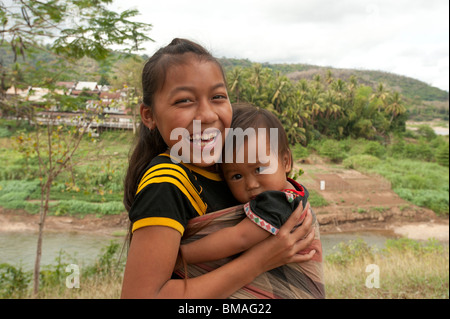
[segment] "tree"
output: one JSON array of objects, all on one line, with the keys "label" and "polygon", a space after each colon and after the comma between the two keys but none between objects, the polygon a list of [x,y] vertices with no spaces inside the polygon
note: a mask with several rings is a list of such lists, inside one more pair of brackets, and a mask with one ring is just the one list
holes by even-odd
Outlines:
[{"label": "tree", "polygon": [[377,99],[378,99],[378,112],[381,112],[381,109],[386,107],[387,100],[389,96],[389,92],[388,92],[383,84],[383,83],[380,82],[377,87],[376,92],[372,94],[371,98],[372,100]]},{"label": "tree", "polygon": [[[67,68],[78,59],[86,56],[98,60],[104,59],[109,54],[111,45],[122,45],[130,52],[139,50],[142,43],[151,39],[146,35],[151,28],[150,24],[131,21],[138,14],[138,10],[128,10],[118,13],[108,10],[106,6],[112,3],[112,0],[12,0],[6,4],[0,0],[0,28],[1,45],[5,42],[10,45],[16,62],[21,55],[25,64],[27,53],[38,50],[47,52],[58,61],[55,65],[44,61],[39,65],[41,74],[46,73],[40,82],[40,86],[48,89],[50,93],[46,95],[43,105],[35,105],[36,109],[49,111],[49,118],[41,123],[46,129],[46,135],[41,132],[39,121],[35,120],[36,132],[30,142],[39,160],[41,183],[41,203],[39,229],[34,276],[34,293],[38,293],[43,231],[48,210],[48,204],[52,181],[63,171],[71,166],[71,160],[77,149],[82,137],[95,117],[86,115],[75,123],[68,123],[59,119],[51,110],[59,104],[64,103],[64,108],[80,107],[67,96],[55,94],[55,86],[63,62]],[[60,133],[67,132],[70,137],[66,142]],[[2,100],[2,104],[8,103]]]},{"label": "tree", "polygon": [[402,99],[399,93],[398,92],[394,92],[394,93],[389,100],[388,104],[385,109],[386,113],[391,115],[391,117],[389,123],[392,124],[393,120],[400,115],[404,114],[406,112],[406,108],[404,107]]},{"label": "tree", "polygon": [[2,41],[9,43],[16,59],[20,55],[25,56],[25,51],[32,47],[42,49],[44,40],[50,42],[50,52],[67,57],[79,58],[87,56],[97,59],[102,59],[108,54],[110,45],[123,45],[129,51],[136,51],[140,49],[140,44],[145,41],[151,40],[146,34],[151,28],[150,24],[130,21],[130,19],[138,15],[138,10],[128,10],[118,13],[107,10],[106,5],[112,4],[113,0],[43,0],[39,1],[31,0],[12,0],[11,6],[0,2],[0,22],[3,27],[0,31]]},{"label": "tree", "polygon": [[[139,57],[131,57],[118,63],[114,69],[114,76],[111,81],[114,88],[117,89],[122,89],[126,91],[125,107],[128,114],[131,114],[133,129],[133,134],[136,134],[137,128],[137,121],[138,113],[137,109],[138,105],[138,100],[142,98],[142,94],[141,75],[144,64],[144,60]],[[118,103],[116,100],[114,103]]]}]

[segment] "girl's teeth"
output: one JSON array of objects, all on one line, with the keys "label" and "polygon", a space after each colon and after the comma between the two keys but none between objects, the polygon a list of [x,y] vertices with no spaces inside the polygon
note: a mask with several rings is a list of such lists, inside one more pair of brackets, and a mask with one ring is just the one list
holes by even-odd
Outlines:
[{"label": "girl's teeth", "polygon": [[191,137],[191,140],[200,140],[207,141],[212,139],[216,137],[217,135],[217,133],[208,133],[210,134],[206,134],[200,135],[201,134],[196,134]]}]

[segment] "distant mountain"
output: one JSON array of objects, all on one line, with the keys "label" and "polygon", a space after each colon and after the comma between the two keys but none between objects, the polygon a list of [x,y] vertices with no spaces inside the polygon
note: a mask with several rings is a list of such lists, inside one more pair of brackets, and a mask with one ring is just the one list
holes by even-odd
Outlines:
[{"label": "distant mountain", "polygon": [[[398,91],[405,97],[412,101],[436,102],[442,102],[448,105],[449,97],[449,92],[440,89],[418,80],[408,77],[386,72],[365,70],[347,69],[342,69],[304,64],[277,64],[261,63],[262,66],[277,71],[293,80],[307,79],[311,79],[318,74],[324,79],[326,76],[329,69],[332,73],[333,78],[338,79],[347,80],[353,75],[359,83],[376,88],[381,81],[388,88]],[[102,74],[106,78],[113,75],[113,67],[118,60],[123,58],[122,54],[118,52],[114,52],[112,56],[100,63],[88,58],[79,60],[78,70],[62,76],[62,81],[66,78],[69,80],[89,81],[98,80]],[[17,57],[17,64],[31,63],[35,67],[38,61],[50,61],[55,58],[46,52],[39,52],[28,56],[25,60],[21,57]],[[219,60],[226,70],[235,67],[250,67],[255,63],[247,59],[242,59],[220,58]],[[10,67],[14,62],[14,57],[10,49],[11,48],[4,44],[0,46],[0,67]]]},{"label": "distant mountain", "polygon": [[[414,100],[431,101],[448,102],[449,98],[449,92],[440,89],[418,80],[408,77],[386,72],[379,71],[348,69],[341,69],[329,67],[323,67],[305,64],[277,64],[261,63],[262,66],[280,72],[293,80],[307,79],[310,80],[318,74],[323,78],[325,78],[329,69],[331,71],[333,78],[340,78],[347,81],[352,75],[357,79],[358,83],[374,87],[375,88],[380,82],[391,89],[398,91],[404,96],[409,99]],[[223,66],[227,69],[235,67],[251,67],[253,63],[247,59],[234,59],[223,58],[219,59]]]}]

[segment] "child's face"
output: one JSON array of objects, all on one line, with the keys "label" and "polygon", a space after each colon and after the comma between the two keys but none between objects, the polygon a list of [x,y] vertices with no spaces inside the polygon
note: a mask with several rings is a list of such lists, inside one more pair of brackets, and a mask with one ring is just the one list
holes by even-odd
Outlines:
[{"label": "child's face", "polygon": [[[277,152],[271,152],[268,157],[270,161],[262,164],[256,151],[256,163],[248,163],[248,142],[246,140],[242,148],[244,152],[244,163],[226,163],[222,164],[222,169],[224,177],[235,198],[241,203],[245,203],[253,199],[259,194],[265,191],[272,190],[280,191],[288,187],[286,179],[286,173],[290,172],[291,164],[290,156],[287,154],[278,157]],[[275,171],[271,169],[271,173],[264,173],[268,171],[270,165],[274,165],[276,162]],[[270,147],[268,142],[266,147]]]},{"label": "child's face", "polygon": [[[184,138],[178,135],[174,141],[170,139],[171,132],[177,128],[185,129],[190,135],[182,141],[189,145],[189,152],[190,162],[193,162],[193,149],[202,151],[205,147],[211,150],[209,154],[215,158],[219,157],[224,143],[225,129],[230,126],[232,117],[232,110],[223,76],[220,69],[215,63],[207,61],[200,61],[194,57],[190,57],[184,64],[172,66],[168,71],[164,85],[160,91],[155,95],[154,106],[152,115],[154,123],[158,129],[162,137],[170,149]],[[201,136],[194,131],[194,120],[201,121]],[[212,165],[203,160],[199,163],[194,161],[195,165],[204,167]]]}]

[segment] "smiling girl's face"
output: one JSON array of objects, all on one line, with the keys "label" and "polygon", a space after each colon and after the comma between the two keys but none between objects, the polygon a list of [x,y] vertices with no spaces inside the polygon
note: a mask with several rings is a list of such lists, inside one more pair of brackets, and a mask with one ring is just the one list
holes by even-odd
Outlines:
[{"label": "smiling girl's face", "polygon": [[[171,132],[175,129],[184,128],[189,134],[185,139],[189,146],[191,163],[192,161],[194,148],[202,150],[206,148],[212,149],[210,156],[219,157],[224,143],[225,129],[230,127],[232,116],[232,110],[222,72],[216,63],[209,61],[203,61],[192,55],[188,54],[184,63],[171,66],[167,73],[163,87],[155,95],[153,109],[145,108],[142,114],[144,124],[151,129],[157,128],[169,149],[170,149],[184,138],[178,135],[176,140],[170,140]],[[198,133],[194,131],[194,120],[201,122],[201,128]],[[212,165],[202,160],[200,163],[194,162],[196,166],[204,167]]]}]

